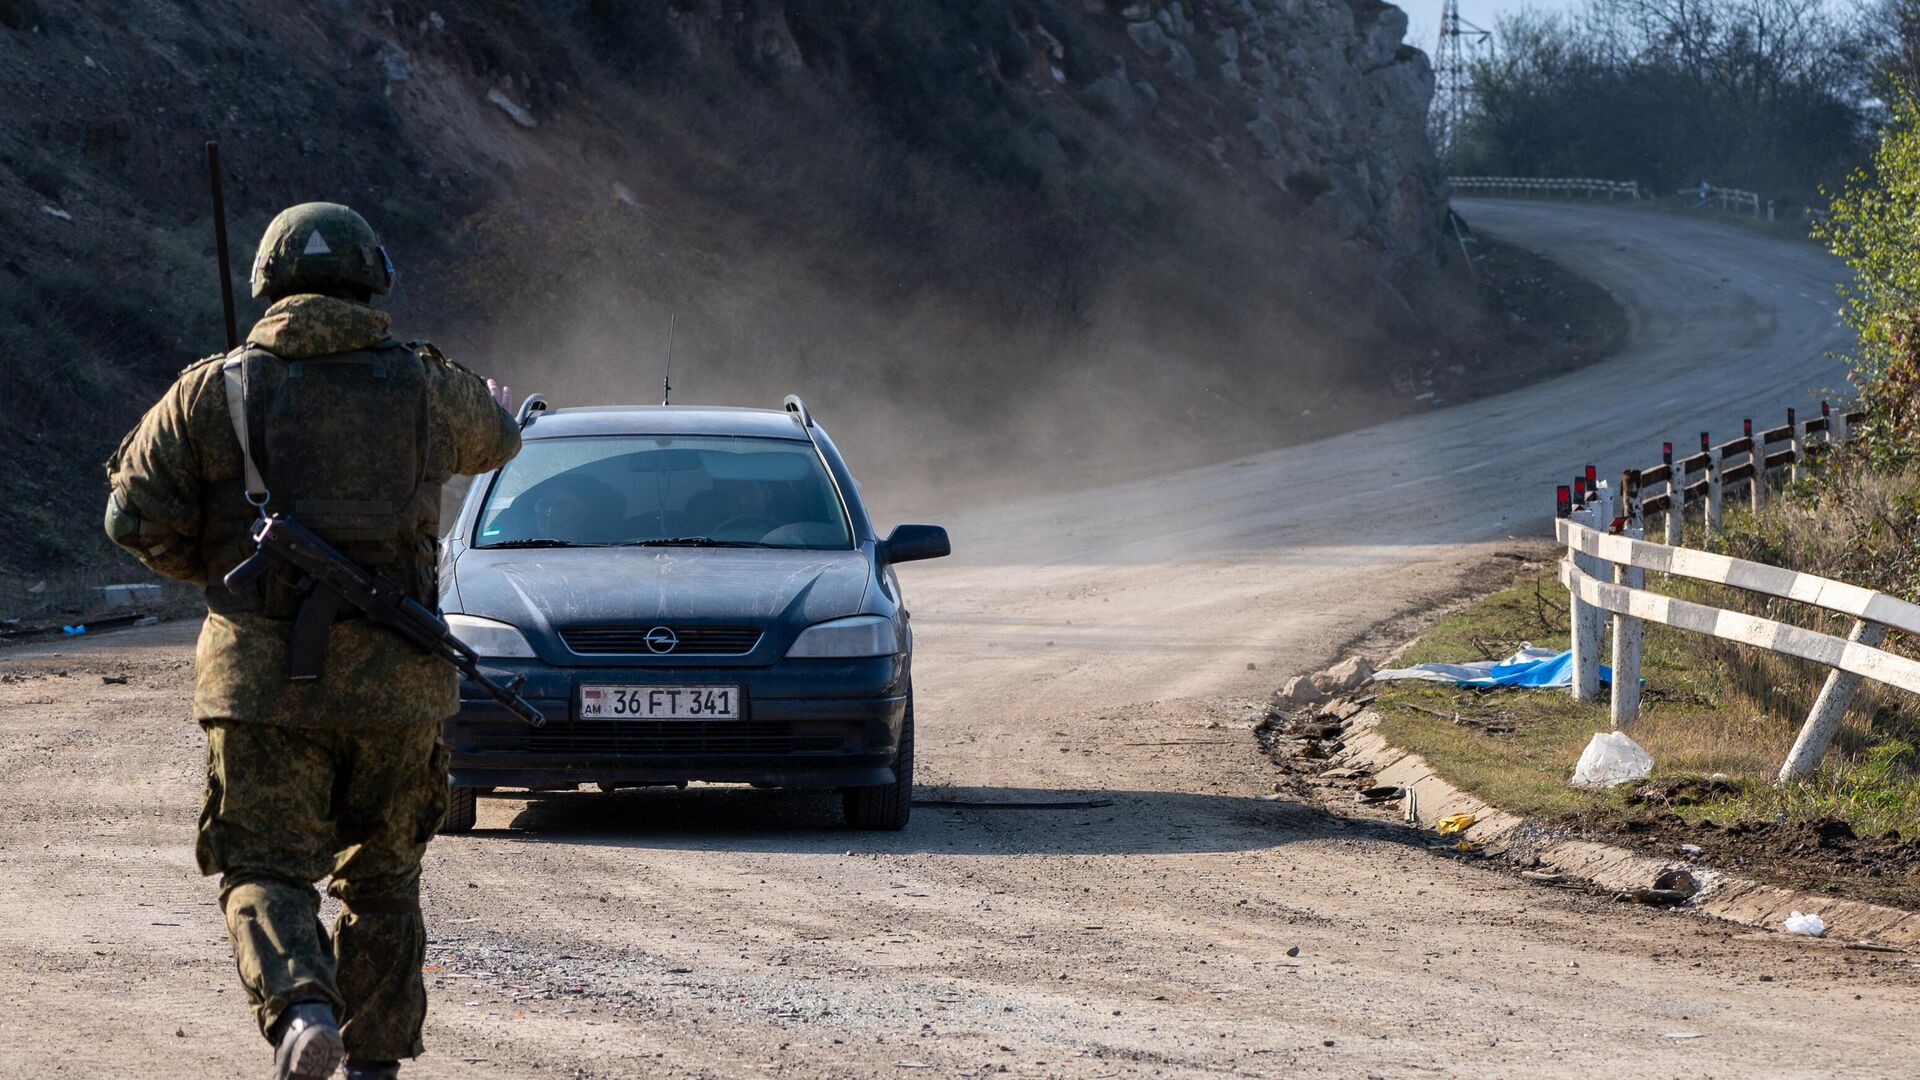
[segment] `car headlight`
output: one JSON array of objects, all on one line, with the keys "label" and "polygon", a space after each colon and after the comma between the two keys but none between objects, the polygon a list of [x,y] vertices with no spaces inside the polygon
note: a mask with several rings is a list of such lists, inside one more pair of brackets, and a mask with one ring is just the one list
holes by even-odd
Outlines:
[{"label": "car headlight", "polygon": [[534,658],[535,653],[520,630],[507,623],[465,614],[446,614],[444,618],[454,636],[483,658]]},{"label": "car headlight", "polygon": [[876,614],[838,619],[814,625],[801,633],[787,653],[789,658],[847,658],[889,656],[903,651],[900,635],[891,619]]}]

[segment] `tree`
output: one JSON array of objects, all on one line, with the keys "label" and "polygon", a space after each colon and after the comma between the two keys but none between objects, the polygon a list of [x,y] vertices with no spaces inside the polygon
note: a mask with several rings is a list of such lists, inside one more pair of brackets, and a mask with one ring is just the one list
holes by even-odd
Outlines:
[{"label": "tree", "polygon": [[1841,193],[1832,199],[1830,217],[1814,231],[1853,270],[1852,280],[1843,286],[1844,316],[1859,336],[1851,373],[1871,417],[1869,433],[1878,454],[1908,459],[1920,452],[1920,286],[1920,254],[1914,239],[1920,235],[1920,101],[1910,92],[1896,99],[1870,167],[1853,172]]},{"label": "tree", "polygon": [[1868,53],[1872,91],[1883,101],[1896,101],[1903,94],[1920,90],[1920,0],[1880,0],[1864,9],[1860,32]]},{"label": "tree", "polygon": [[1657,191],[1688,187],[1704,178],[1792,199],[1810,199],[1823,183],[1836,181],[1865,156],[1868,145],[1863,109],[1866,63],[1860,36],[1833,16],[1826,0],[1593,0],[1576,16],[1558,17],[1527,12],[1500,21],[1496,51],[1473,69],[1474,107],[1463,141],[1463,170],[1534,175],[1585,175],[1638,180]]}]

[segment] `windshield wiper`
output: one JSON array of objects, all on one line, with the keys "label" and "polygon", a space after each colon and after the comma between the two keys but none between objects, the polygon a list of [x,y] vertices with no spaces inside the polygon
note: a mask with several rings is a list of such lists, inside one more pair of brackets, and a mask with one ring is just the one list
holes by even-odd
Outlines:
[{"label": "windshield wiper", "polygon": [[561,548],[599,546],[552,538],[517,538],[479,546],[486,549],[528,548]]},{"label": "windshield wiper", "polygon": [[691,536],[687,537],[637,539],[619,543],[611,546],[665,547],[672,546],[742,548],[760,548],[774,546],[760,542],[725,540],[702,536]]}]

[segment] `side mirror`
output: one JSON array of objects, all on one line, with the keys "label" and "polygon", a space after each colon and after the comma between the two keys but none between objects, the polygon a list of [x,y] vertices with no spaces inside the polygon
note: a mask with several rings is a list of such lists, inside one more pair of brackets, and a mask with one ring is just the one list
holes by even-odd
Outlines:
[{"label": "side mirror", "polygon": [[923,524],[903,524],[896,527],[888,537],[878,545],[878,555],[883,562],[889,564],[944,557],[951,554],[951,546],[947,532],[943,527]]}]

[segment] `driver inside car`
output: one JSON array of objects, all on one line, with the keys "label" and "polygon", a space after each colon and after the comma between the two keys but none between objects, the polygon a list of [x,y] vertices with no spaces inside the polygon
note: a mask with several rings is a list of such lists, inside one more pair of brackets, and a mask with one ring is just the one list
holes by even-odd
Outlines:
[{"label": "driver inside car", "polygon": [[[524,503],[527,509],[519,521],[526,537],[580,543],[609,543],[624,539],[615,524],[624,501],[620,494],[600,480],[577,473],[562,473],[536,484],[516,500],[515,508]],[[519,538],[510,534],[507,539]]]},{"label": "driver inside car", "polygon": [[573,490],[557,487],[537,495],[533,503],[533,530],[538,536],[560,538],[578,538],[585,532],[592,512],[584,498]]},{"label": "driver inside car", "polygon": [[692,533],[718,539],[742,541],[759,541],[770,528],[781,524],[771,517],[770,484],[733,481],[715,481],[709,489],[688,500],[687,509]]}]

